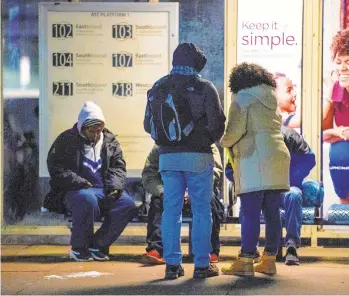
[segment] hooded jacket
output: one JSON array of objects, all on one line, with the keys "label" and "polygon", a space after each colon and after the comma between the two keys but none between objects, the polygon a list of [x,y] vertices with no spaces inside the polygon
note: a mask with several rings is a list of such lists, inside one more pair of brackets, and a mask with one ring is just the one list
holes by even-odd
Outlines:
[{"label": "hooded jacket", "polygon": [[290,156],[281,133],[281,126],[282,120],[277,105],[277,101],[274,94],[273,88],[263,84],[258,86],[241,90],[237,94],[232,96],[232,101],[230,106],[228,124],[224,136],[221,141],[222,146],[228,148],[230,154],[233,161],[232,166],[234,171],[235,189],[237,194],[246,193],[264,190],[289,190],[289,178]]},{"label": "hooded jacket", "polygon": [[[87,187],[87,180],[81,176],[83,156],[86,151],[86,141],[80,132],[83,122],[87,119],[98,119],[104,122],[104,116],[100,109],[97,105],[86,103],[80,113],[78,121],[72,128],[65,131],[59,135],[52,145],[48,153],[47,162],[48,170],[51,178],[50,183],[51,190],[44,199],[44,207],[51,211],[59,213],[65,213],[64,202],[64,197],[68,191],[79,190]],[[101,160],[101,174],[102,180],[106,194],[114,190],[123,190],[125,185],[126,173],[126,165],[120,145],[116,138],[110,131],[105,128],[102,132],[100,152]]]},{"label": "hooded jacket", "polygon": [[[200,49],[191,43],[183,43],[177,47],[173,54],[173,68],[170,74],[162,78],[153,85],[166,82],[179,87],[184,84],[189,80],[193,81],[191,90],[188,96],[188,100],[194,122],[194,129],[191,133],[188,141],[186,145],[164,146],[160,146],[160,154],[182,152],[193,152],[212,153],[211,149],[211,145],[222,137],[224,130],[225,116],[220,101],[218,92],[213,83],[207,80],[200,78],[198,74],[204,67],[206,63],[206,58]],[[147,133],[151,133],[149,116],[149,106],[147,105],[144,121],[144,128]]]}]

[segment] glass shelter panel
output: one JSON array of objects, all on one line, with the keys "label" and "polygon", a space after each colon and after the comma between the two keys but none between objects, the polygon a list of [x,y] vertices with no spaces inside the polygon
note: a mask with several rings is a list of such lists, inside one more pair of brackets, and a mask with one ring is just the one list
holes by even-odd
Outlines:
[{"label": "glass shelter panel", "polygon": [[330,224],[349,224],[349,92],[349,37],[347,13],[349,8],[346,1],[334,0],[324,0],[323,41],[323,102],[322,127],[323,131],[322,136],[323,160],[322,175],[325,189],[324,210],[324,215]]}]

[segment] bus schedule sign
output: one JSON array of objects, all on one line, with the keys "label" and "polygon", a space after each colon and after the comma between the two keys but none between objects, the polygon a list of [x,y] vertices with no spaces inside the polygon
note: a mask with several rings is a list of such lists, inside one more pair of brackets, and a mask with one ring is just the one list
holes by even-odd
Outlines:
[{"label": "bus schedule sign", "polygon": [[108,129],[117,134],[126,160],[129,177],[139,177],[146,157],[153,144],[150,138],[143,130],[143,121],[147,91],[159,77],[167,74],[171,67],[172,52],[178,44],[178,3],[160,3],[156,4],[138,3],[40,3],[40,10],[40,118],[40,177],[47,177],[46,159],[48,150],[55,139],[61,132],[73,126],[84,102],[93,101],[101,107],[104,113]]}]

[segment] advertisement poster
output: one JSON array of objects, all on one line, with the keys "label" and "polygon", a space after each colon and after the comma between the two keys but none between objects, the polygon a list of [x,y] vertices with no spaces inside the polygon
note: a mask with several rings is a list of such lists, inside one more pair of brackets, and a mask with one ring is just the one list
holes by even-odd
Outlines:
[{"label": "advertisement poster", "polygon": [[[292,1],[284,0],[266,0],[262,1],[254,0],[240,0],[238,3],[238,32],[237,55],[238,63],[245,62],[251,62],[256,63],[264,67],[273,74],[277,72],[282,73],[289,77],[300,90],[301,76],[302,48],[303,0],[296,0]],[[266,7],[271,7],[274,9],[266,9]]]},{"label": "advertisement poster", "polygon": [[[303,2],[303,0],[296,0],[292,1],[286,0],[238,0],[237,41],[237,63],[255,63],[263,67],[277,77],[279,76],[283,77],[281,82],[277,81],[280,85],[280,93],[284,93],[286,98],[292,97],[292,99],[286,99],[281,105],[281,99],[278,99],[279,106],[283,105],[284,109],[280,107],[284,124],[290,116],[294,116],[290,126],[301,134],[301,113],[302,49]],[[238,198],[235,213],[239,214],[240,201]],[[285,82],[285,86],[281,84]]]},{"label": "advertisement poster", "polygon": [[93,101],[102,108],[106,121],[106,127],[111,131],[116,134],[124,152],[129,177],[139,177],[147,155],[154,144],[149,135],[144,132],[143,123],[147,91],[158,78],[168,73],[171,65],[171,46],[176,46],[177,41],[170,39],[170,12],[163,11],[119,11],[116,5],[114,11],[100,11],[100,5],[99,10],[79,11],[47,11],[46,32],[46,37],[44,41],[44,54],[41,58],[45,60],[47,68],[41,96],[46,120],[40,127],[43,135],[42,139],[48,139],[40,152],[40,175],[46,175],[45,159],[50,146],[58,135],[63,131],[73,126],[76,121],[80,110],[86,101]]}]

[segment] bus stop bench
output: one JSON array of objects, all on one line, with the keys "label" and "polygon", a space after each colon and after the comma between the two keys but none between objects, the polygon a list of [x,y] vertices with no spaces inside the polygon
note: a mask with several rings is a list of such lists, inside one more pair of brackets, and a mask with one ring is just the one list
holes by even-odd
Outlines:
[{"label": "bus stop bench", "polygon": [[349,204],[332,204],[329,208],[327,221],[321,221],[323,225],[349,225]]}]

